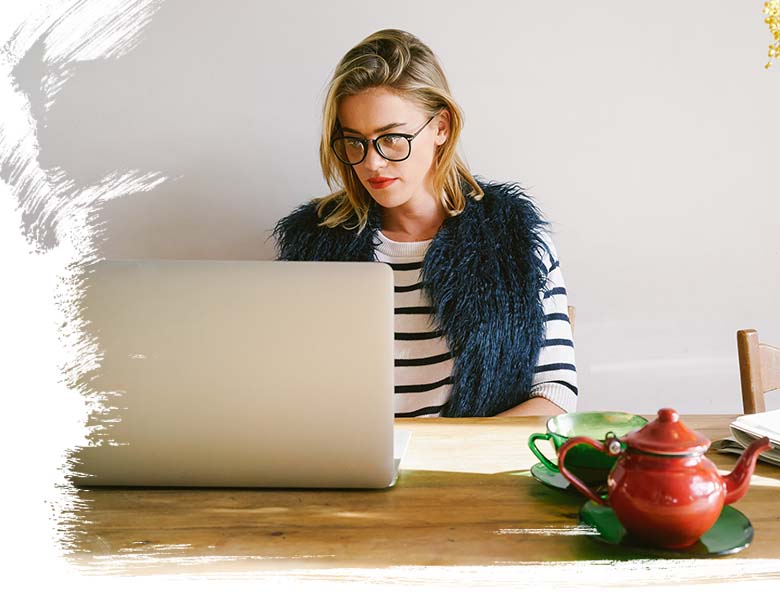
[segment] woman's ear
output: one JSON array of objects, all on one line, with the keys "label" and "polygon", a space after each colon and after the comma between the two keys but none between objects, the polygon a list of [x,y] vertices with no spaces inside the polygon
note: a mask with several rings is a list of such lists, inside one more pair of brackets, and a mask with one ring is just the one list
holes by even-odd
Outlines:
[{"label": "woman's ear", "polygon": [[450,113],[446,108],[440,112],[435,121],[436,127],[435,141],[436,145],[443,145],[449,137],[450,131]]}]

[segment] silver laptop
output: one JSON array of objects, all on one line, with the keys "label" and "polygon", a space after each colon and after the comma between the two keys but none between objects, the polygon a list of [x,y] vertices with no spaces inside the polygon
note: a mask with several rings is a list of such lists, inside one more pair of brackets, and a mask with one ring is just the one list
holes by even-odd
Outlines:
[{"label": "silver laptop", "polygon": [[82,314],[102,356],[100,364],[82,378],[83,390],[105,396],[106,412],[98,417],[101,428],[92,432],[94,445],[77,448],[72,457],[73,482],[82,486],[171,486],[381,488],[393,485],[408,436],[400,432],[394,445],[393,398],[393,279],[391,267],[378,263],[164,260],[110,260],[97,263],[87,277]]}]

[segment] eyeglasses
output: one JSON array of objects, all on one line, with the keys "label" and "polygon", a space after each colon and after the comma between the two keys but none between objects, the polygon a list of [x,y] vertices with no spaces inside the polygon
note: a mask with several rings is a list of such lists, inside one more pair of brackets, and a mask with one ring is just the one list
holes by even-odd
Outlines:
[{"label": "eyeglasses", "polygon": [[411,141],[419,135],[438,113],[434,113],[419,130],[412,134],[391,133],[382,135],[372,139],[367,139],[350,136],[339,136],[331,140],[331,148],[338,159],[345,164],[355,165],[360,163],[366,158],[369,142],[373,144],[378,154],[387,160],[397,162],[406,160],[411,155]]}]

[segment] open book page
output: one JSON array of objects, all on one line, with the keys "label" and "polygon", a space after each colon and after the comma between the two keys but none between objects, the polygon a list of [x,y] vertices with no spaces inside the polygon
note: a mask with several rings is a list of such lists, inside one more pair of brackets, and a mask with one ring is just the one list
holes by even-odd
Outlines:
[{"label": "open book page", "polygon": [[398,429],[394,427],[394,470],[393,479],[390,485],[392,487],[397,483],[400,465],[406,453],[412,433],[408,430]]},{"label": "open book page", "polygon": [[713,441],[710,446],[710,450],[714,450],[720,453],[727,453],[741,455],[744,451],[745,447],[738,442],[732,437],[725,438]]},{"label": "open book page", "polygon": [[731,423],[732,432],[736,429],[757,438],[767,436],[773,444],[780,446],[780,410],[774,410],[765,412],[741,416]]},{"label": "open book page", "polygon": [[394,458],[397,462],[399,464],[404,457],[408,448],[412,433],[408,430],[394,428]]},{"label": "open book page", "polygon": [[[772,448],[760,454],[759,459],[776,465],[780,465],[780,446],[776,443],[772,443]],[[746,447],[761,436],[755,436],[733,428],[732,433],[735,440],[744,447]]]},{"label": "open book page", "polygon": [[731,437],[713,442],[711,448],[721,453],[741,454],[747,446],[757,439],[765,436],[769,438],[773,448],[759,455],[759,460],[772,464],[780,466],[780,410],[741,416],[730,424]]}]

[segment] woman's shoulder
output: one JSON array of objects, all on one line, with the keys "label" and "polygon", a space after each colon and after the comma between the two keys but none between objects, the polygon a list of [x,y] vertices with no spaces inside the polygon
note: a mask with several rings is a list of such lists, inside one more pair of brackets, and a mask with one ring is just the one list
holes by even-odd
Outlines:
[{"label": "woman's shoulder", "polygon": [[288,260],[301,259],[305,254],[305,249],[314,244],[314,239],[323,229],[319,226],[322,221],[317,200],[310,200],[298,206],[277,222],[274,227],[272,235],[280,258]]},{"label": "woman's shoulder", "polygon": [[548,224],[533,199],[520,182],[512,181],[502,182],[484,179],[477,176],[476,179],[483,191],[483,197],[478,201],[473,202],[474,206],[481,205],[484,214],[497,220],[508,220],[512,225],[523,224],[528,228],[541,231],[545,230]]},{"label": "woman's shoulder", "polygon": [[475,178],[483,192],[482,201],[485,205],[497,210],[518,210],[531,211],[538,214],[539,213],[534,200],[521,183],[516,181],[502,181],[488,180],[478,176]]},{"label": "woman's shoulder", "polygon": [[295,232],[304,233],[312,233],[317,231],[320,225],[333,211],[336,207],[335,202],[323,203],[322,199],[316,198],[299,205],[278,221],[274,229],[276,236]]},{"label": "woman's shoulder", "polygon": [[522,254],[528,249],[533,249],[534,253],[544,267],[546,273],[557,259],[555,246],[552,239],[549,223],[538,208],[533,199],[519,182],[512,181],[506,182],[488,181],[481,178],[476,178],[484,193],[482,200],[470,202],[474,206],[480,206],[479,210],[471,212],[476,220],[486,221],[489,225],[488,229],[491,233],[491,239],[498,242],[505,249],[513,248]]},{"label": "woman's shoulder", "polygon": [[351,216],[345,223],[335,224],[326,222],[339,208],[339,203],[335,201],[335,197],[325,199],[316,198],[298,206],[276,223],[272,235],[276,245],[279,258],[286,260],[342,260],[346,252],[357,252],[360,257],[364,256],[363,245],[368,231],[357,231],[357,217]]},{"label": "woman's shoulder", "polygon": [[317,208],[316,201],[311,200],[297,206],[286,215],[279,220],[277,226],[281,224],[285,225],[298,224],[314,223],[318,222],[319,218],[317,214]]}]

